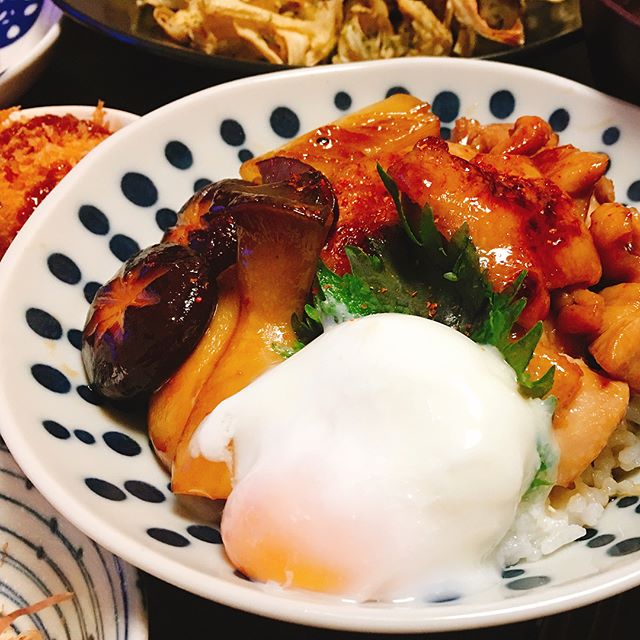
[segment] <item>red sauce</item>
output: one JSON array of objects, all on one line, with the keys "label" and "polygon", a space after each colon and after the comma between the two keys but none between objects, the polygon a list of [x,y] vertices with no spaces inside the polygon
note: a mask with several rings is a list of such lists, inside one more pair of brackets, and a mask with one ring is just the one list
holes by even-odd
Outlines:
[{"label": "red sauce", "polygon": [[[81,120],[71,115],[57,116],[49,114],[32,118],[25,122],[15,122],[0,132],[0,152],[3,157],[9,159],[11,150],[14,146],[9,144],[22,141],[25,145],[29,144],[29,133],[37,132],[40,136],[43,131],[47,137],[53,140],[58,135],[84,135],[88,132],[93,135],[109,135],[109,129],[90,120]],[[47,129],[50,130],[47,135]]]},{"label": "red sauce", "polygon": [[34,210],[51,191],[72,168],[71,164],[64,162],[60,162],[49,169],[43,179],[32,187],[25,195],[23,207],[17,211],[16,218],[22,226],[30,216]]},{"label": "red sauce", "polygon": [[89,119],[79,119],[71,115],[58,116],[49,114],[25,120],[0,122],[0,226],[0,259],[5,252],[13,238],[43,200],[80,159],[100,142],[110,135],[110,131],[99,122]]}]

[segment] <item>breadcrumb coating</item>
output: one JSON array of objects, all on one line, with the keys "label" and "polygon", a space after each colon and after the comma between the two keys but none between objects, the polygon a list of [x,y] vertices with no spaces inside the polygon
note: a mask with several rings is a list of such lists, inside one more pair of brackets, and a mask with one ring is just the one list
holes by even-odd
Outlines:
[{"label": "breadcrumb coating", "polygon": [[79,119],[72,115],[44,115],[28,119],[20,117],[20,109],[13,108],[0,111],[0,260],[16,235],[43,199],[82,158],[98,144],[111,134],[106,125],[103,107],[99,103],[91,119]]}]

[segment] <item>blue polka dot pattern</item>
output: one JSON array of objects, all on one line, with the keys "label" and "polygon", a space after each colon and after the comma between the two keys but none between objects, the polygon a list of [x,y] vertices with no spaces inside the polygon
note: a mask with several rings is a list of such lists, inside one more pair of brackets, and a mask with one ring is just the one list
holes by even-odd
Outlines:
[{"label": "blue polka dot pattern", "polygon": [[613,145],[619,140],[620,136],[620,132],[619,127],[613,126],[607,128],[602,135],[602,142],[606,145]]},{"label": "blue polka dot pattern", "polygon": [[347,92],[341,91],[336,93],[334,99],[334,103],[337,108],[342,111],[345,111],[351,108],[352,102],[352,98]]},{"label": "blue polka dot pattern", "polygon": [[586,528],[585,533],[584,535],[576,540],[576,542],[589,540],[590,539],[597,535],[598,532],[597,529],[591,528]]},{"label": "blue polka dot pattern", "polygon": [[639,498],[636,496],[627,496],[618,500],[616,504],[618,508],[627,508],[637,503]]},{"label": "blue polka dot pattern", "polygon": [[104,213],[96,207],[92,205],[82,205],[79,210],[78,214],[81,222],[87,230],[97,235],[106,235],[109,231],[110,227],[108,219]]},{"label": "blue polka dot pattern", "polygon": [[632,183],[629,187],[627,191],[627,195],[628,199],[634,202],[640,201],[640,179]]},{"label": "blue polka dot pattern", "polygon": [[138,243],[126,235],[116,234],[111,239],[109,242],[109,247],[112,253],[119,259],[124,262],[140,250]]},{"label": "blue polka dot pattern", "polygon": [[126,499],[126,495],[120,488],[109,482],[98,478],[86,478],[85,483],[89,489],[99,496],[112,501],[122,501]]},{"label": "blue polka dot pattern", "polygon": [[391,97],[392,95],[401,94],[409,94],[409,92],[405,87],[401,86],[393,86],[386,91],[385,97]]},{"label": "blue polka dot pattern", "polygon": [[156,213],[156,222],[158,226],[161,230],[165,231],[176,224],[177,220],[177,213],[171,209],[167,208],[160,208]]},{"label": "blue polka dot pattern", "polygon": [[607,554],[614,557],[623,556],[640,551],[640,538],[636,537],[623,540],[617,543],[607,550]]},{"label": "blue polka dot pattern", "polygon": [[28,32],[35,23],[42,7],[43,0],[32,0],[25,2],[25,0],[5,0],[4,3],[0,3],[0,47],[4,47],[17,41]]},{"label": "blue polka dot pattern", "polygon": [[452,602],[461,598],[458,594],[444,594],[430,599],[427,601],[434,604]]},{"label": "blue polka dot pattern", "polygon": [[141,448],[139,444],[129,436],[121,432],[114,431],[110,431],[103,434],[103,440],[112,450],[124,456],[130,457],[139,455],[141,452]]},{"label": "blue polka dot pattern", "polygon": [[31,367],[31,372],[35,380],[44,387],[52,392],[61,394],[68,393],[71,388],[71,384],[67,377],[61,372],[53,367],[43,364],[36,364]]},{"label": "blue polka dot pattern", "polygon": [[278,107],[271,113],[270,120],[270,126],[277,135],[283,138],[292,138],[298,134],[300,130],[300,122],[297,115],[292,110],[287,107]]},{"label": "blue polka dot pattern", "polygon": [[196,539],[209,543],[216,544],[222,544],[222,540],[220,532],[216,529],[212,527],[204,525],[191,525],[187,528],[187,532]]},{"label": "blue polka dot pattern", "polygon": [[596,548],[608,545],[615,539],[615,536],[611,534],[604,534],[594,537],[587,542],[587,546],[591,548]]},{"label": "blue polka dot pattern", "polygon": [[512,115],[515,108],[515,97],[509,90],[501,90],[496,92],[491,96],[489,106],[493,116],[499,119],[505,119]]},{"label": "blue polka dot pattern", "polygon": [[177,547],[185,547],[190,544],[189,540],[177,532],[162,528],[147,528],[147,534],[154,539],[170,546]]},{"label": "blue polka dot pattern", "polygon": [[441,126],[440,129],[440,134],[441,138],[445,140],[449,140],[451,136],[451,130],[450,128],[445,126]]},{"label": "blue polka dot pattern", "polygon": [[548,121],[552,128],[556,132],[560,132],[564,131],[568,127],[570,120],[570,115],[567,110],[563,108],[559,108],[554,111],[550,116]]},{"label": "blue polka dot pattern", "polygon": [[74,433],[75,437],[84,444],[91,445],[95,443],[95,437],[90,433],[82,429],[75,429],[73,433]]},{"label": "blue polka dot pattern", "polygon": [[101,406],[103,403],[103,399],[92,390],[89,386],[85,385],[79,385],[76,390],[79,396],[86,402],[93,405],[97,406]]},{"label": "blue polka dot pattern", "polygon": [[181,170],[185,170],[189,168],[193,165],[193,156],[188,146],[181,142],[176,140],[168,142],[165,148],[165,156],[169,163],[176,168]]},{"label": "blue polka dot pattern", "polygon": [[154,205],[158,199],[158,191],[151,179],[145,175],[135,172],[129,172],[124,175],[121,181],[121,188],[122,192],[127,199],[134,204],[141,207],[149,207]]},{"label": "blue polka dot pattern", "polygon": [[442,122],[448,123],[453,121],[458,117],[460,109],[460,99],[453,91],[442,91],[436,95],[432,102],[432,110]]},{"label": "blue polka dot pattern", "polygon": [[29,308],[25,315],[28,326],[38,335],[44,338],[56,340],[62,338],[62,328],[58,320],[44,310],[36,308]]},{"label": "blue polka dot pattern", "polygon": [[80,351],[82,344],[82,332],[77,329],[70,329],[67,333],[67,338],[71,345]]},{"label": "blue polka dot pattern", "polygon": [[50,271],[56,278],[65,283],[74,285],[80,282],[81,278],[82,278],[80,269],[73,260],[62,254],[58,253],[54,253],[49,256],[47,260],[48,267]]},{"label": "blue polka dot pattern", "polygon": [[202,189],[213,182],[210,179],[206,178],[200,178],[194,182],[193,188],[194,192],[196,192]]},{"label": "blue polka dot pattern", "polygon": [[88,303],[91,304],[93,301],[98,291],[102,285],[97,282],[87,282],[83,288],[83,294]]},{"label": "blue polka dot pattern", "polygon": [[508,579],[520,576],[524,574],[526,572],[522,569],[506,569],[502,571],[502,576],[504,579]]},{"label": "blue polka dot pattern", "polygon": [[241,162],[245,162],[253,158],[255,156],[254,155],[250,150],[246,149],[241,149],[238,153],[238,157],[240,161]]},{"label": "blue polka dot pattern", "polygon": [[135,497],[146,502],[153,503],[160,503],[165,501],[166,499],[163,493],[153,486],[145,482],[136,480],[128,480],[123,484],[126,490]]},{"label": "blue polka dot pattern", "polygon": [[547,584],[552,580],[547,576],[531,576],[517,579],[506,584],[509,589],[516,590],[527,590],[539,587]]},{"label": "blue polka dot pattern", "polygon": [[48,433],[54,437],[62,440],[70,438],[70,433],[68,429],[62,425],[55,421],[51,420],[44,420],[42,423],[43,426]]},{"label": "blue polka dot pattern", "polygon": [[242,125],[237,121],[233,119],[224,119],[220,126],[220,135],[224,142],[231,146],[241,146],[246,141],[246,136]]}]

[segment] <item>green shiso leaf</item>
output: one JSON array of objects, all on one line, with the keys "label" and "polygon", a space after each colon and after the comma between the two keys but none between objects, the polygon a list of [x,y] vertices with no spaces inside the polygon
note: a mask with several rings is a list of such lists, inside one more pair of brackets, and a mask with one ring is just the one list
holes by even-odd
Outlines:
[{"label": "green shiso leaf", "polygon": [[457,329],[478,343],[491,345],[497,348],[514,371],[522,393],[528,397],[541,398],[549,392],[553,384],[554,366],[538,380],[532,380],[526,370],[542,332],[542,323],[538,323],[518,339],[512,338],[516,323],[526,304],[524,297],[518,295],[526,275],[524,271],[502,292],[494,291],[481,264],[465,223],[448,239],[438,231],[432,210],[428,204],[421,208],[404,196],[390,176],[378,165],[378,173],[395,204],[400,222],[382,241],[371,241],[369,251],[354,247],[345,248],[351,271],[339,276],[321,262],[318,268],[313,303],[307,305],[303,319],[294,318],[293,325],[299,340],[296,350],[319,335],[326,326],[373,314],[390,312],[410,314],[432,319]]},{"label": "green shiso leaf", "polygon": [[552,444],[552,440],[547,439],[537,441],[537,449],[540,463],[533,479],[522,498],[527,499],[532,498],[537,489],[544,487],[545,489],[542,495],[546,496],[550,488],[555,485],[557,474],[558,451],[556,446]]}]

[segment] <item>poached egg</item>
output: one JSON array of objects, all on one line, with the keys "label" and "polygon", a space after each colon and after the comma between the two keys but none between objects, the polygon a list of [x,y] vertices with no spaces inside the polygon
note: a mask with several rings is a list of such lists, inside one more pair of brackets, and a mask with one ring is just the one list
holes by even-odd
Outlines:
[{"label": "poached egg", "polygon": [[226,552],[233,565],[253,580],[338,595],[344,599],[397,601],[443,599],[479,590],[499,580],[500,570],[495,550],[515,519],[518,505],[540,466],[537,446],[541,438],[549,438],[551,411],[542,401],[525,398],[518,390],[515,373],[494,347],[477,344],[454,329],[420,317],[391,313],[374,315],[332,326],[307,346],[216,407],[196,430],[191,442],[191,455],[226,461],[233,467],[233,489],[223,509],[221,532]]}]

